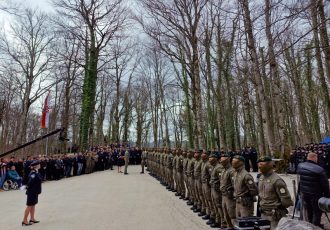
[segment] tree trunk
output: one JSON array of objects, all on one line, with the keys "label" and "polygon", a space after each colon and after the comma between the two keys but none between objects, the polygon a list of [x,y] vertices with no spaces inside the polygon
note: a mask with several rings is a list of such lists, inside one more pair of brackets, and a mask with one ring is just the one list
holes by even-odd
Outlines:
[{"label": "tree trunk", "polygon": [[326,113],[327,114],[325,118],[326,122],[325,127],[329,127],[328,126],[330,122],[330,98],[329,91],[325,77],[324,69],[322,59],[321,50],[320,45],[321,47],[320,41],[318,35],[319,37],[317,6],[317,1],[313,0],[311,0],[311,9],[312,23],[314,39],[315,53],[316,60],[318,69],[318,75],[321,85],[321,87],[323,94],[324,105]]},{"label": "tree trunk", "polygon": [[268,43],[269,66],[270,70],[270,78],[274,81],[273,88],[274,88],[272,97],[274,101],[275,115],[275,124],[277,124],[277,129],[279,133],[279,138],[277,141],[275,140],[276,145],[275,147],[276,151],[279,151],[281,155],[281,158],[283,158],[285,147],[286,142],[285,138],[285,129],[284,127],[285,123],[283,111],[282,100],[280,92],[281,88],[281,84],[280,75],[278,70],[278,66],[275,54],[274,45],[274,39],[272,33],[272,11],[271,0],[265,0],[265,23],[266,27],[265,30]]},{"label": "tree trunk", "polygon": [[244,23],[248,41],[248,48],[250,52],[250,56],[253,66],[255,82],[256,82],[257,91],[262,109],[262,116],[267,138],[267,141],[269,145],[270,153],[273,156],[276,150],[275,138],[274,136],[273,127],[271,126],[270,119],[271,118],[266,96],[262,82],[262,80],[259,61],[257,53],[255,40],[253,32],[253,28],[252,21],[250,16],[250,12],[248,0],[239,0],[239,1],[244,12]]}]

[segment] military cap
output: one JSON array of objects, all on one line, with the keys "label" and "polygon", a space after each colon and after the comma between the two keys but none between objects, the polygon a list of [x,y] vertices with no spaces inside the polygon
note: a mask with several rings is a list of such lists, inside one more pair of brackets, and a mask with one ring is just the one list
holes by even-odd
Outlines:
[{"label": "military cap", "polygon": [[40,164],[40,162],[36,160],[35,160],[29,165],[31,166],[35,166]]},{"label": "military cap", "polygon": [[244,163],[245,159],[244,157],[239,155],[235,155],[233,158],[233,159],[237,159],[243,161]]},{"label": "military cap", "polygon": [[204,152],[201,150],[195,150],[194,153],[202,154]]},{"label": "military cap", "polygon": [[272,162],[272,158],[269,156],[263,156],[265,157],[260,157],[257,162],[259,163],[260,162]]},{"label": "military cap", "polygon": [[230,154],[228,153],[223,153],[222,152],[221,157],[230,157]]},{"label": "military cap", "polygon": [[210,158],[217,158],[218,160],[219,156],[217,153],[214,152],[210,154],[209,157]]}]

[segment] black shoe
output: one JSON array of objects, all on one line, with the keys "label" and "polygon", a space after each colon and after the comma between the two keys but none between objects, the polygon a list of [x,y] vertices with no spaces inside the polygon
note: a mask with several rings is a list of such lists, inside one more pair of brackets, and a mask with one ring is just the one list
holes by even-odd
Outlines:
[{"label": "black shoe", "polygon": [[128,173],[124,173],[124,175],[128,175]]},{"label": "black shoe", "polygon": [[192,208],[191,206],[191,210],[193,210],[197,209],[197,206],[195,205],[194,204]]},{"label": "black shoe", "polygon": [[179,199],[183,199],[184,201],[184,196],[180,196]]},{"label": "black shoe", "polygon": [[197,215],[201,217],[206,215],[206,213],[205,212],[201,212]]},{"label": "black shoe", "polygon": [[33,220],[35,221],[31,220],[30,219],[29,223],[39,223],[41,221],[39,221]]},{"label": "black shoe", "polygon": [[220,226],[220,224],[215,222],[209,226],[212,228],[219,228]]},{"label": "black shoe", "polygon": [[28,223],[22,222],[22,226],[28,226],[32,225],[32,223]]},{"label": "black shoe", "polygon": [[180,194],[179,193],[175,193],[175,196],[180,196]]},{"label": "black shoe", "polygon": [[192,204],[193,206],[193,202],[189,201],[188,200],[187,205],[191,206]]},{"label": "black shoe", "polygon": [[201,209],[197,208],[193,210],[194,213],[198,213],[201,212]]},{"label": "black shoe", "polygon": [[215,221],[214,218],[210,218],[206,223],[207,225],[211,225],[214,224]]},{"label": "black shoe", "polygon": [[144,174],[144,172],[140,172],[140,174]]},{"label": "black shoe", "polygon": [[190,199],[188,197],[184,197],[184,198],[182,199],[186,201]]},{"label": "black shoe", "polygon": [[206,215],[201,218],[204,220],[209,220],[210,218],[210,216],[208,215]]}]

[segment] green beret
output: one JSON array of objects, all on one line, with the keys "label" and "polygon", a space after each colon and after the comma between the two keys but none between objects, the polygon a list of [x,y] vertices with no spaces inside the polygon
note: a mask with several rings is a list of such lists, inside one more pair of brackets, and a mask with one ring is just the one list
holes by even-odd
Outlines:
[{"label": "green beret", "polygon": [[263,156],[265,157],[260,157],[257,162],[259,163],[260,162],[272,162],[272,158],[269,156]]},{"label": "green beret", "polygon": [[245,158],[244,157],[239,155],[235,155],[233,158],[233,159],[237,159],[242,161],[245,162]]},{"label": "green beret", "polygon": [[223,153],[222,152],[221,157],[229,157],[231,156],[227,153]]},{"label": "green beret", "polygon": [[209,156],[209,158],[217,158],[218,160],[219,156],[219,155],[215,153],[211,153]]}]

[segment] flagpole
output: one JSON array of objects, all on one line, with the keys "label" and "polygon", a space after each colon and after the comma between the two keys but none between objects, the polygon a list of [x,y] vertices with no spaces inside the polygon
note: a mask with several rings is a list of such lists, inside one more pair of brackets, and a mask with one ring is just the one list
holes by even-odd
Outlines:
[{"label": "flagpole", "polygon": [[[41,127],[46,130],[46,134],[48,132],[49,128],[49,108],[50,92],[49,90],[47,97],[46,95],[45,101],[43,107],[42,117],[41,122]],[[48,144],[49,140],[47,136],[46,143],[46,150],[45,155],[48,156]]]},{"label": "flagpole", "polygon": [[[48,140],[49,137],[47,137],[46,140],[46,154],[44,155],[48,156],[48,142],[49,138]],[[48,132],[48,127],[47,129],[47,134]]]}]

